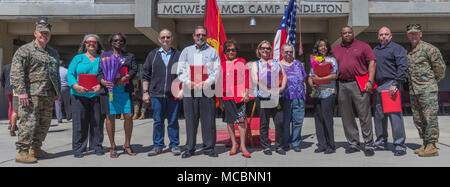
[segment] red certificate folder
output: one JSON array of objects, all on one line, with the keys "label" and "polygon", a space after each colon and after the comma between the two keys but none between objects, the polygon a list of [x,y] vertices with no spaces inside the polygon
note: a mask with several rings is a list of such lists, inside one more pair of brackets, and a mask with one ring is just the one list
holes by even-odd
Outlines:
[{"label": "red certificate folder", "polygon": [[89,91],[94,91],[93,87],[99,85],[99,84],[96,77],[98,75],[94,74],[79,74],[78,77],[78,84],[83,87],[85,88]]},{"label": "red certificate folder", "polygon": [[[365,92],[366,90],[365,91],[365,86],[367,83],[369,79],[369,74],[367,74],[363,76],[355,76],[357,82],[360,88],[361,92]],[[377,87],[377,85],[376,82],[374,86],[373,84],[373,88],[376,89]]]},{"label": "red certificate folder", "polygon": [[193,82],[197,84],[207,80],[208,76],[206,72],[207,72],[207,66],[205,65],[191,65],[190,68],[190,74],[191,82]]},{"label": "red certificate folder", "polygon": [[396,92],[391,98],[390,93],[387,89],[386,91],[382,91],[381,94],[382,100],[383,112],[386,113],[402,112],[401,101],[399,91]]},{"label": "red certificate folder", "polygon": [[[127,75],[128,75],[128,68],[127,67],[123,67],[119,69],[119,74],[121,78]],[[125,84],[129,84],[129,80],[128,80],[123,83]]]},{"label": "red certificate folder", "polygon": [[[324,77],[330,75],[331,69],[332,69],[332,65],[330,63],[326,63],[328,64],[320,65],[315,66],[314,70],[314,74],[315,74],[319,77]],[[318,81],[320,82],[315,82],[316,85],[330,84],[332,82],[330,81]]]}]

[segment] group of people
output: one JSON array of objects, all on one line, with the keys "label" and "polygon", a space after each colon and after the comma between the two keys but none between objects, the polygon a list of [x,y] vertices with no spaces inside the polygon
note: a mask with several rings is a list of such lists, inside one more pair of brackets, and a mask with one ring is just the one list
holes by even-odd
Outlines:
[{"label": "group of people", "polygon": [[[236,155],[240,150],[245,158],[250,158],[251,154],[247,148],[246,137],[236,141],[234,124],[238,126],[241,137],[245,137],[248,113],[259,113],[261,146],[265,155],[271,155],[273,150],[269,138],[269,121],[272,116],[275,126],[275,152],[284,156],[289,149],[300,152],[302,140],[301,133],[305,111],[306,83],[312,88],[317,145],[316,153],[332,154],[336,150],[333,125],[334,108],[337,99],[348,144],[347,153],[359,152],[361,148],[358,128],[353,111],[355,109],[360,121],[364,142],[364,152],[366,156],[374,156],[374,150],[387,150],[387,118],[391,121],[396,156],[406,155],[404,123],[401,112],[384,113],[381,101],[381,91],[388,90],[393,95],[398,91],[403,92],[402,83],[408,79],[415,124],[424,144],[414,152],[422,156],[437,156],[438,127],[437,122],[437,82],[444,77],[445,63],[437,48],[421,40],[422,35],[421,26],[417,24],[407,25],[407,35],[411,42],[411,48],[406,50],[392,40],[392,34],[387,26],[378,31],[379,44],[373,49],[366,43],[355,39],[352,28],[348,26],[341,28],[342,42],[332,49],[327,39],[320,39],[315,43],[311,59],[320,64],[330,64],[330,72],[325,76],[318,76],[312,67],[307,75],[303,63],[294,58],[294,46],[287,44],[282,47],[282,60],[273,59],[271,42],[261,41],[256,49],[257,61],[247,64],[246,60],[239,56],[240,46],[236,40],[227,40],[223,46],[224,59],[220,57],[216,49],[206,43],[207,29],[202,26],[196,26],[192,35],[194,44],[180,51],[171,46],[174,37],[169,29],[161,30],[158,37],[161,47],[149,52],[143,67],[142,101],[150,104],[153,111],[153,148],[147,156],[160,155],[166,146],[164,142],[166,118],[170,152],[174,155],[188,158],[195,155],[198,126],[201,121],[203,154],[217,158],[215,150],[216,140],[216,106],[224,111],[223,121],[227,124],[232,143],[229,155]],[[79,158],[89,149],[100,155],[105,154],[102,146],[105,120],[110,144],[109,154],[111,158],[119,157],[115,140],[115,125],[116,115],[123,114],[124,120],[125,142],[122,148],[125,154],[136,156],[131,146],[133,123],[132,93],[135,89],[132,82],[137,72],[136,58],[132,53],[125,51],[126,35],[117,33],[110,36],[108,41],[112,49],[105,52],[99,36],[90,33],[84,37],[76,56],[72,59],[67,72],[67,83],[70,89],[71,115],[73,122],[73,137],[72,148],[74,157]],[[19,152],[15,161],[23,163],[36,163],[38,158],[51,158],[55,155],[44,151],[40,148],[50,126],[52,110],[48,105],[61,95],[61,84],[58,70],[59,58],[57,51],[47,45],[51,36],[51,25],[44,20],[37,23],[33,41],[19,48],[14,56],[11,68],[11,84],[18,97],[19,138],[16,145]],[[110,80],[101,63],[105,58],[121,62],[121,68],[114,79]],[[183,106],[187,139],[184,153],[180,147],[178,113]],[[78,83],[81,74],[95,75],[99,84],[91,88],[85,88]],[[375,92],[375,142],[373,137],[370,98]],[[361,89],[356,80],[356,76],[368,76],[368,82]],[[248,104],[254,98],[253,106]]]}]

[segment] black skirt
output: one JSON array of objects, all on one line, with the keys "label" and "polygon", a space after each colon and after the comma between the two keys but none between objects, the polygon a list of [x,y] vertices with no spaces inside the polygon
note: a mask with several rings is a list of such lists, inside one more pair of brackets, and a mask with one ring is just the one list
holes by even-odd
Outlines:
[{"label": "black skirt", "polygon": [[223,101],[224,105],[224,115],[223,122],[228,123],[234,124],[245,123],[246,115],[246,104],[243,102],[236,104],[234,100],[225,100]]}]

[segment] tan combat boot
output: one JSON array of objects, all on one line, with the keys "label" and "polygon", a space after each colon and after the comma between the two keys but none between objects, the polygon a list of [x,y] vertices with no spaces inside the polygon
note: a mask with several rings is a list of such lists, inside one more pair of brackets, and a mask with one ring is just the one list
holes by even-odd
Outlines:
[{"label": "tan combat boot", "polygon": [[20,151],[16,157],[16,162],[21,163],[28,164],[37,163],[37,158],[33,157],[34,156],[29,155],[27,151]]},{"label": "tan combat boot", "polygon": [[121,114],[120,120],[124,120],[124,116],[125,115]]},{"label": "tan combat boot", "polygon": [[142,113],[140,117],[137,119],[141,120],[145,118],[145,113]]},{"label": "tan combat boot", "polygon": [[39,148],[31,148],[29,153],[30,155],[35,157],[38,158],[43,158],[45,159],[54,158],[54,154],[48,153]]},{"label": "tan combat boot", "polygon": [[424,151],[426,146],[425,142],[420,148],[414,150],[415,155],[416,154],[420,154],[419,153]]},{"label": "tan combat boot", "polygon": [[133,117],[131,118],[134,120],[136,120],[138,117],[137,113],[134,113]]},{"label": "tan combat boot", "polygon": [[434,143],[428,143],[423,152],[419,152],[418,155],[421,157],[428,157],[439,156],[438,151],[438,150],[435,145]]}]

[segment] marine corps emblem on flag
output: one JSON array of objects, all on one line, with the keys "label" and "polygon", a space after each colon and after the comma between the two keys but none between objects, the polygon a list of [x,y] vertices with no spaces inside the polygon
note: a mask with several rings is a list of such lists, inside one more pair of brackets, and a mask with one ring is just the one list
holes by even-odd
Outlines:
[{"label": "marine corps emblem on flag", "polygon": [[206,42],[209,44],[207,45],[209,45],[218,51],[219,51],[220,44],[219,43],[216,39],[212,38],[207,38]]}]

